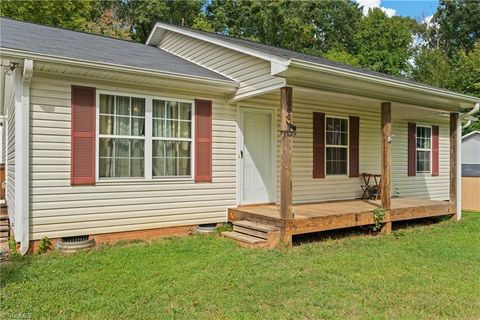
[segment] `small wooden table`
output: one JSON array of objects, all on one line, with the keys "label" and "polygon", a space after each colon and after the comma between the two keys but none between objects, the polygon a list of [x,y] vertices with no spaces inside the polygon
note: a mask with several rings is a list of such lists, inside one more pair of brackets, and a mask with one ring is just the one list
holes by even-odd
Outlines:
[{"label": "small wooden table", "polygon": [[[381,190],[380,186],[381,182],[381,175],[379,174],[362,173],[361,175],[364,181],[364,185],[361,186],[363,191],[362,199],[373,199],[377,200],[380,199],[380,194]],[[373,184],[370,183],[373,182]]]}]

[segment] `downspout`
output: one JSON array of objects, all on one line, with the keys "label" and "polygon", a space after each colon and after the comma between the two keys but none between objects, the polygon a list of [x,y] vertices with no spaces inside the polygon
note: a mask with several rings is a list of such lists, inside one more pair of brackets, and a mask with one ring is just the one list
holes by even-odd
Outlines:
[{"label": "downspout", "polygon": [[469,112],[460,115],[462,118],[467,120],[467,122],[462,128],[464,129],[468,127],[472,122],[473,121],[479,120],[474,117],[474,116],[480,109],[480,103],[477,103]]},{"label": "downspout", "polygon": [[20,245],[20,252],[23,256],[28,252],[30,239],[29,216],[29,122],[29,115],[30,103],[29,99],[30,87],[30,80],[33,74],[33,61],[25,58],[22,73],[22,69],[18,68],[15,71],[15,78],[19,81],[15,81],[15,213],[18,218],[15,219],[16,223],[15,229],[18,230]]},{"label": "downspout", "polygon": [[461,150],[462,146],[461,141],[462,143],[462,120],[460,116],[457,119],[457,123],[456,127],[457,131],[456,134],[456,138],[457,142],[456,143],[457,147],[456,154],[457,161],[456,170],[456,201],[455,205],[456,211],[456,220],[460,220],[462,216],[462,152]]}]

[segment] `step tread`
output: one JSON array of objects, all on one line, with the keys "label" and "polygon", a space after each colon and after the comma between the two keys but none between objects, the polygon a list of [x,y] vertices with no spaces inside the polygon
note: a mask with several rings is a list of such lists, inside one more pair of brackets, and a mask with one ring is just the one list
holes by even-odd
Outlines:
[{"label": "step tread", "polygon": [[264,239],[268,239],[269,232],[267,232],[259,230],[249,228],[237,225],[233,225],[233,231],[234,231],[245,234],[260,238]]},{"label": "step tread", "polygon": [[257,244],[264,243],[267,241],[264,239],[248,235],[234,231],[226,231],[221,234],[225,236],[232,239],[250,244]]},{"label": "step tread", "polygon": [[258,223],[246,220],[239,220],[237,221],[233,221],[232,223],[233,225],[237,225],[246,228],[248,228],[265,232],[279,231],[277,227]]}]

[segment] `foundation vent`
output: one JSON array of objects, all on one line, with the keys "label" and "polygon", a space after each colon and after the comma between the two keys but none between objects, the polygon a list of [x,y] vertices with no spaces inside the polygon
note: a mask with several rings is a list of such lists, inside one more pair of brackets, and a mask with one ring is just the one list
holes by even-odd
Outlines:
[{"label": "foundation vent", "polygon": [[91,249],[95,247],[95,239],[87,239],[90,237],[87,235],[83,235],[80,236],[65,237],[58,241],[56,246],[58,250],[67,253],[72,253],[82,251],[86,251]]}]

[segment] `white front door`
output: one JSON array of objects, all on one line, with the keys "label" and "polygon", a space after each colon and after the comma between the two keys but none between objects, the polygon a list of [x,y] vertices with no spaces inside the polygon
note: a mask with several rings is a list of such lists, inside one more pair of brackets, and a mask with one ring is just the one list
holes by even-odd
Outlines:
[{"label": "white front door", "polygon": [[241,171],[241,204],[266,203],[274,202],[275,189],[274,168],[274,147],[272,133],[272,123],[273,119],[272,112],[244,108],[241,112],[241,135],[244,141],[240,145]]}]

